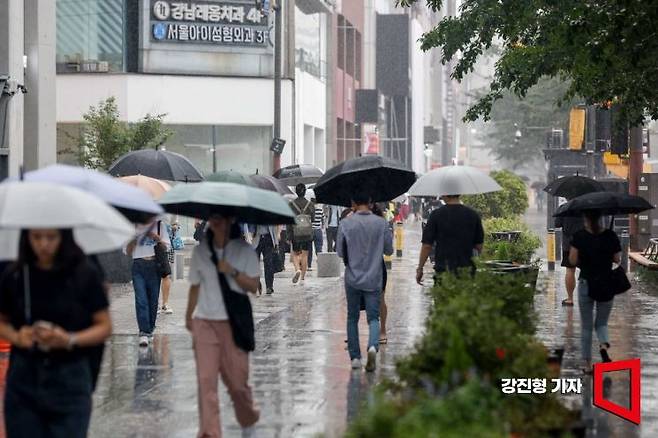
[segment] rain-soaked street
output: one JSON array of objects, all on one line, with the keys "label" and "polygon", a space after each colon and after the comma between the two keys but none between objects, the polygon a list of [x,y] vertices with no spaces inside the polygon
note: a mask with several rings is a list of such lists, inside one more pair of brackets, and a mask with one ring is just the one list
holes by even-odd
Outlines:
[{"label": "rain-soaked street", "polygon": [[[413,340],[422,332],[428,299],[411,275],[417,262],[420,224],[413,224],[406,233],[407,248],[401,261],[395,259],[387,293],[388,313],[388,345],[382,346],[378,371],[372,375],[351,371],[345,345],[346,308],[342,281],[337,278],[315,278],[315,271],[307,278],[305,287],[293,287],[290,281],[291,267],[275,280],[275,294],[252,299],[257,325],[257,348],[252,356],[251,383],[262,412],[258,430],[263,437],[313,436],[321,432],[329,437],[341,436],[349,417],[356,414],[370,387],[385,375],[391,375],[396,357],[407,353],[413,345]],[[137,341],[132,290],[126,287],[115,289],[112,302],[115,333],[107,348],[102,377],[96,395],[90,437],[193,437],[197,428],[196,376],[190,337],[184,327],[183,318],[187,293],[185,282],[177,282],[172,291],[173,315],[160,315],[153,347],[140,350]],[[222,424],[226,436],[239,436],[239,427],[235,419],[228,394],[222,388],[221,399]],[[366,342],[366,322],[363,313],[360,328],[363,349]]]},{"label": "rain-soaked street", "polygon": [[[257,432],[264,437],[315,436],[319,434],[329,437],[341,436],[349,421],[368,398],[370,388],[385,376],[391,376],[396,358],[409,352],[415,339],[422,333],[428,298],[412,279],[418,253],[419,224],[411,223],[406,226],[404,258],[395,260],[386,299],[389,307],[388,345],[382,346],[379,369],[373,374],[350,370],[345,349],[345,301],[340,279],[308,277],[305,287],[293,287],[290,281],[290,269],[275,280],[275,294],[254,299],[257,328],[257,348],[252,357],[251,382],[262,413]],[[183,325],[187,283],[179,280],[174,286],[172,294],[173,315],[161,315],[153,345],[147,349],[139,349],[137,342],[132,291],[128,285],[114,287],[112,305],[115,333],[108,345],[101,379],[96,394],[90,437],[190,437],[195,435],[197,426],[196,378],[190,338]],[[618,297],[611,317],[610,328],[613,359],[642,358],[642,423],[640,427],[591,406],[591,377],[584,378],[582,395],[564,399],[569,406],[582,409],[590,437],[658,437],[657,393],[658,389],[658,323],[658,290],[638,281],[631,292]],[[562,377],[579,377],[579,307],[565,308],[560,304],[565,295],[562,270],[540,273],[535,303],[539,323],[538,336],[548,346],[565,346]],[[628,407],[628,372],[613,372],[605,384],[607,398]],[[239,436],[239,430],[227,392],[221,389],[223,427],[226,436]],[[536,231],[544,229],[543,217],[532,210],[525,218]],[[361,319],[361,340],[365,344],[365,321]]]}]

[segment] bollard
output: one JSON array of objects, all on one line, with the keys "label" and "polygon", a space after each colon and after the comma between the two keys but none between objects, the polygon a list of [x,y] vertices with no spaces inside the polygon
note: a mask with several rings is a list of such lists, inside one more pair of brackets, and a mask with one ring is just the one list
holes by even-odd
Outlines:
[{"label": "bollard", "polygon": [[392,262],[393,258],[392,255],[384,255],[384,260],[387,271],[392,269]]},{"label": "bollard", "polygon": [[403,224],[402,222],[398,222],[396,223],[395,232],[395,241],[396,257],[401,258],[403,254]]},{"label": "bollard", "polygon": [[553,228],[549,228],[547,235],[547,251],[548,271],[555,271],[555,262],[556,258],[555,249],[556,251],[555,244],[555,231]]},{"label": "bollard", "polygon": [[629,250],[630,240],[629,233],[627,229],[623,229],[621,235],[621,242],[622,252],[621,261],[621,265],[627,273],[629,269]]},{"label": "bollard", "polygon": [[556,247],[555,255],[556,255],[555,259],[556,263],[562,261],[562,255],[563,251],[562,250],[563,230],[560,228],[556,229],[555,230],[555,249]]}]

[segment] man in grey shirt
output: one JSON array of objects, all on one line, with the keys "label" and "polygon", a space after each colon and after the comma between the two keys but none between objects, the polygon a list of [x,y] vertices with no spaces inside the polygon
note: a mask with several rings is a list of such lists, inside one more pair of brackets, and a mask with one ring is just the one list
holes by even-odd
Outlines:
[{"label": "man in grey shirt", "polygon": [[362,297],[365,302],[369,331],[368,351],[366,371],[373,371],[376,367],[376,355],[378,350],[380,329],[379,317],[380,301],[383,283],[383,265],[382,261],[384,254],[389,255],[393,254],[392,235],[385,219],[375,215],[370,210],[368,197],[362,194],[354,194],[352,201],[354,213],[340,222],[337,239],[337,253],[343,259],[345,266],[345,282],[347,306],[347,325],[348,347],[352,368],[358,370],[361,366],[361,352],[359,344],[358,324],[360,315],[360,305]]}]

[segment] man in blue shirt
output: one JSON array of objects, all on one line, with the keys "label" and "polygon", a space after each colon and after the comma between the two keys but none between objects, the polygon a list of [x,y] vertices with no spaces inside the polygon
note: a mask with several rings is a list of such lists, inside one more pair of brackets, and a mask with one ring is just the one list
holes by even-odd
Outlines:
[{"label": "man in blue shirt", "polygon": [[338,229],[337,244],[337,253],[343,259],[345,266],[345,282],[347,306],[347,330],[349,355],[353,369],[361,369],[361,352],[359,344],[358,323],[360,315],[360,301],[364,298],[369,329],[368,351],[366,371],[374,371],[376,367],[376,355],[378,350],[380,329],[379,317],[380,301],[383,284],[383,268],[382,257],[393,254],[392,235],[385,219],[373,214],[370,209],[368,196],[363,194],[354,194],[352,198],[352,208],[354,213],[342,220]]}]

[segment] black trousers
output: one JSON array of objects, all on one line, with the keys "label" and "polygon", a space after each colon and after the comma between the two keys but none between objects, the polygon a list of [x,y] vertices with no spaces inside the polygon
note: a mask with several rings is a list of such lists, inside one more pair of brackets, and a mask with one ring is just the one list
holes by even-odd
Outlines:
[{"label": "black trousers", "polygon": [[6,433],[8,438],[86,438],[92,407],[92,383],[91,368],[87,358],[83,358],[66,361],[57,361],[34,355],[12,354],[7,379],[4,408]]},{"label": "black trousers", "polygon": [[261,235],[256,251],[260,259],[262,253],[264,267],[264,271],[266,287],[267,289],[273,288],[274,274],[274,264],[273,257],[274,247],[273,242],[271,237],[268,233],[267,235]]}]

